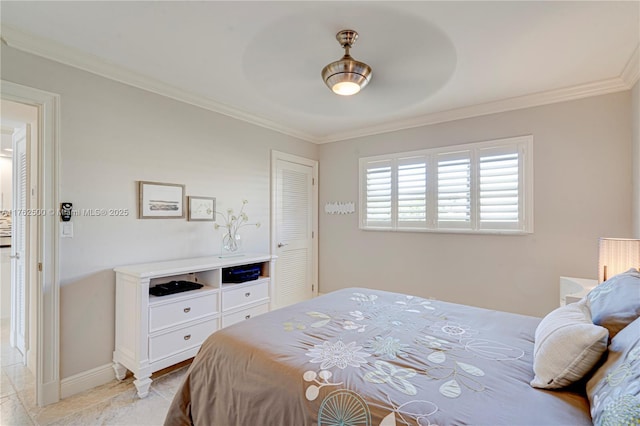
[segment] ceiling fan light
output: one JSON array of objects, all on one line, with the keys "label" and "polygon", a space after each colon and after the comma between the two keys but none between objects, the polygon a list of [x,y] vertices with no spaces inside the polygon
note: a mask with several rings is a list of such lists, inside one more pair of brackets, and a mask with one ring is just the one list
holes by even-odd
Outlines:
[{"label": "ceiling fan light", "polygon": [[[335,93],[339,95],[349,96],[357,93],[368,84],[371,76],[371,69],[365,64],[351,60],[352,63],[346,63],[345,59],[328,65],[323,71],[323,78],[327,86]],[[364,66],[353,66],[353,63],[356,63]]]},{"label": "ceiling fan light", "polygon": [[350,81],[346,81],[342,82],[339,82],[333,85],[331,89],[336,94],[344,96],[348,96],[353,95],[359,92],[361,88],[358,84]]},{"label": "ceiling fan light", "polygon": [[343,30],[336,35],[336,37],[346,51],[344,56],[339,60],[331,63],[324,67],[322,71],[322,77],[325,83],[334,93],[344,96],[348,96],[356,94],[369,83],[372,72],[371,67],[364,63],[353,59],[349,54],[349,49],[358,36],[356,32],[352,30]]}]

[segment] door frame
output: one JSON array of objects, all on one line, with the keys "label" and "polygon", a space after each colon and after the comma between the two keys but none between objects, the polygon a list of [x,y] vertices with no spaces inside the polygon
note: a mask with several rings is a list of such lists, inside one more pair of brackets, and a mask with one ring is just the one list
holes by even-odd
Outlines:
[{"label": "door frame", "polygon": [[0,80],[1,97],[7,100],[33,106],[38,109],[37,147],[38,165],[38,178],[36,184],[37,192],[35,209],[47,213],[37,216],[37,259],[31,259],[29,269],[36,261],[38,273],[36,280],[36,332],[37,336],[36,351],[36,401],[40,407],[60,400],[60,368],[59,303],[60,299],[58,217],[60,145],[60,95],[25,86],[4,80]]},{"label": "door frame", "polygon": [[[277,243],[276,239],[277,235],[276,230],[276,213],[277,161],[281,160],[312,167],[312,176],[313,180],[312,189],[312,230],[313,234],[312,243],[312,273],[313,297],[317,296],[319,291],[318,268],[318,201],[318,161],[274,150],[271,150],[271,206],[270,251],[272,255],[276,254]],[[277,283],[277,276],[272,280]]]}]

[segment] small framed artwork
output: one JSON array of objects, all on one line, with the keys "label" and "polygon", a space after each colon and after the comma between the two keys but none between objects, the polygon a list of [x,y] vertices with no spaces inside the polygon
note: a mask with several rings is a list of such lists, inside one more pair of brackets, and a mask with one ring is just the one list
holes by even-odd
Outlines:
[{"label": "small framed artwork", "polygon": [[142,219],[155,218],[153,219],[174,218],[185,218],[184,198],[185,186],[181,184],[174,184],[154,182],[138,181],[138,218]]},{"label": "small framed artwork", "polygon": [[189,196],[187,198],[188,212],[187,221],[215,221],[215,198],[211,197]]}]

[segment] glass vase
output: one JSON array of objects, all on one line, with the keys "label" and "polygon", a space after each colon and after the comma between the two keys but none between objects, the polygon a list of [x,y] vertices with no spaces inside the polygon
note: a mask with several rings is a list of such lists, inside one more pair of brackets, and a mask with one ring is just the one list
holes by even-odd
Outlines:
[{"label": "glass vase", "polygon": [[223,236],[222,241],[221,253],[220,257],[229,257],[238,256],[242,255],[242,241],[241,237],[239,233],[235,232],[236,233],[227,233]]}]

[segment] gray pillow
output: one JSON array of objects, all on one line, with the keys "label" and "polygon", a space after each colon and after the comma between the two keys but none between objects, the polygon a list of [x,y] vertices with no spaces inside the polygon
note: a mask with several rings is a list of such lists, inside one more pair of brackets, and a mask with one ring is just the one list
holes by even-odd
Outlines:
[{"label": "gray pillow", "polygon": [[600,366],[587,383],[586,391],[590,401],[591,413],[594,425],[617,425],[638,424],[640,420],[640,319],[636,319],[613,338],[608,350],[606,362]]},{"label": "gray pillow", "polygon": [[586,296],[591,313],[592,319],[594,324],[603,326],[609,330],[610,339],[612,338],[621,330],[636,319],[640,317],[640,273],[636,268],[631,268],[627,272],[616,275],[603,283],[597,286],[590,292]]}]

